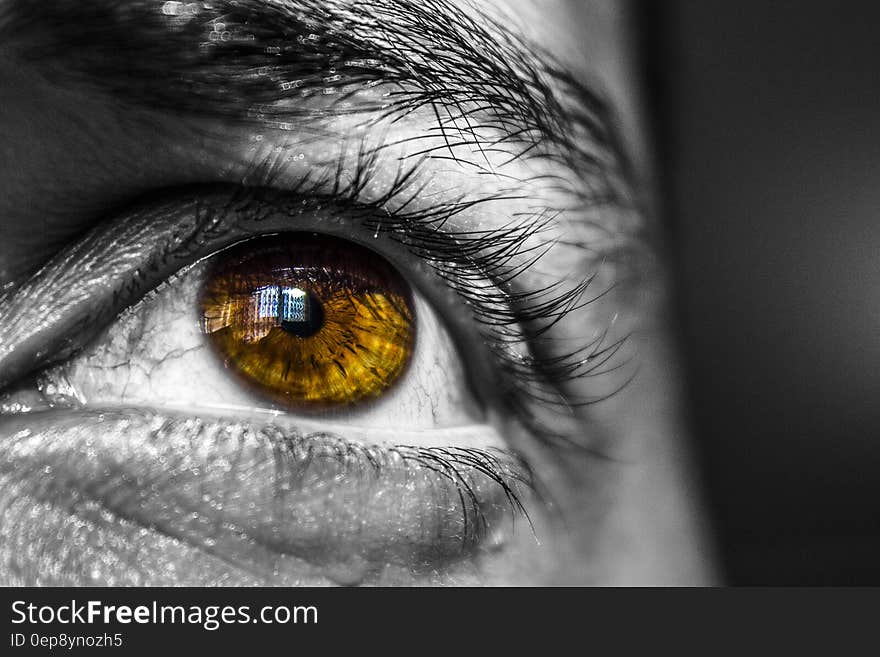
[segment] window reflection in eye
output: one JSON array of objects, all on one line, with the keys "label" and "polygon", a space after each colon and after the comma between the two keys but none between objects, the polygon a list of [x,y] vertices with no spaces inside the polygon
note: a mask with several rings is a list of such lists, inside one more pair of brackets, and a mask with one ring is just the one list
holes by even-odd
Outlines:
[{"label": "window reflection in eye", "polygon": [[[444,1],[262,2],[167,3],[53,0],[42,3],[11,2],[0,23],[13,63],[0,70],[16,87],[0,123],[35,125],[22,140],[13,129],[0,163],[15,194],[0,197],[0,214],[13,239],[0,245],[3,289],[0,298],[0,498],[15,502],[0,509],[0,583],[482,584],[651,582],[693,573],[694,523],[680,486],[673,394],[665,390],[663,333],[654,322],[664,281],[654,265],[611,98],[582,82],[596,71],[570,70],[493,6]],[[541,10],[561,27],[549,47],[574,28],[602,34],[596,63],[628,58],[629,43],[602,12],[581,14],[562,4]],[[63,563],[50,536],[87,546]],[[138,530],[138,560],[125,548]]]}]

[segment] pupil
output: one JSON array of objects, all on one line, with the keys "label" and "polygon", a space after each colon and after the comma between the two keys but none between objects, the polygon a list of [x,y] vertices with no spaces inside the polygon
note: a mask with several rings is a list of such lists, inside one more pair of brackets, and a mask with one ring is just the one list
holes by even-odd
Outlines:
[{"label": "pupil", "polygon": [[301,337],[310,337],[319,331],[323,325],[324,315],[322,305],[315,295],[300,288],[283,287],[280,291],[280,297],[278,307],[278,319],[280,327],[289,333]]}]

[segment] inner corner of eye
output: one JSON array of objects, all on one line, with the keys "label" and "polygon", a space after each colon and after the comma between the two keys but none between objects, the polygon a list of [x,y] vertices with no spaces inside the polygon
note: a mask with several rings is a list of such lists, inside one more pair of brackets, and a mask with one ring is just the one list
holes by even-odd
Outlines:
[{"label": "inner corner of eye", "polygon": [[429,391],[432,405],[441,402],[437,396],[460,394],[454,371],[433,371],[437,369],[455,370],[459,365],[444,361],[444,354],[455,354],[454,346],[442,330],[434,312],[393,265],[378,252],[341,238],[301,231],[254,238],[218,254],[206,272],[201,292],[201,327],[225,367],[259,396],[294,411],[321,411],[369,406],[402,385]]}]

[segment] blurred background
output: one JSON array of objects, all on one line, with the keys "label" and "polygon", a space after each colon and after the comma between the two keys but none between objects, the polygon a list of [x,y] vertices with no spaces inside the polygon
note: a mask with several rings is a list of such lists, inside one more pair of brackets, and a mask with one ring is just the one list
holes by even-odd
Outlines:
[{"label": "blurred background", "polygon": [[696,448],[700,457],[727,580],[731,584],[880,584],[880,219],[880,4],[669,0],[644,4],[642,35],[667,216],[678,283],[682,344],[686,354]]}]

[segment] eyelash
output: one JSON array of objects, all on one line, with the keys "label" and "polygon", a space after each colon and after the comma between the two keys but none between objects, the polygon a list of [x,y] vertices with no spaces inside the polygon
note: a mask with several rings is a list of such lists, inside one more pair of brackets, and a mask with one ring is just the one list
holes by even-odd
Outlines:
[{"label": "eyelash", "polygon": [[[472,468],[485,475],[503,489],[513,519],[518,515],[525,519],[534,535],[535,531],[532,521],[517,489],[521,487],[536,493],[534,477],[526,462],[514,453],[456,447],[421,447],[402,445],[373,449],[342,440],[333,434],[323,433],[289,436],[274,439],[274,444],[281,446],[284,454],[290,456],[301,473],[313,460],[313,452],[318,451],[322,457],[331,456],[349,471],[361,472],[366,468],[378,473],[385,463],[397,459],[414,462],[448,480],[455,486],[460,501],[462,517],[462,544],[476,545],[490,526],[466,470]],[[283,466],[279,463],[279,474],[283,474]]]},{"label": "eyelash", "polygon": [[[524,293],[513,291],[515,279],[545,255],[554,242],[542,240],[538,246],[524,247],[529,239],[549,229],[556,217],[545,210],[512,220],[508,225],[488,230],[461,232],[449,228],[448,219],[467,208],[505,198],[501,193],[472,200],[439,203],[411,211],[407,209],[422,190],[413,186],[422,161],[400,164],[394,179],[383,194],[364,200],[364,190],[370,186],[377,168],[378,149],[360,148],[353,171],[346,171],[348,182],[344,182],[342,164],[321,179],[312,179],[308,174],[282,193],[274,191],[284,170],[284,158],[270,155],[253,163],[240,188],[227,205],[225,213],[250,212],[259,217],[262,209],[262,193],[291,199],[291,212],[332,207],[377,236],[386,235],[432,269],[433,273],[452,289],[473,315],[481,339],[493,357],[506,393],[500,397],[506,406],[537,439],[549,444],[590,448],[542,421],[530,411],[537,405],[552,406],[565,412],[609,398],[628,384],[632,377],[603,397],[577,400],[562,392],[566,385],[581,378],[596,376],[621,368],[625,363],[605,368],[622,349],[627,337],[606,344],[607,332],[567,353],[550,357],[541,353],[546,333],[556,324],[602,295],[585,296],[595,277],[588,275],[567,288],[561,281],[544,288]],[[526,255],[526,261],[513,265],[510,261]]]},{"label": "eyelash", "polygon": [[[525,520],[534,536],[535,529],[521,496],[524,490],[539,495],[532,471],[524,460],[510,451],[456,447],[425,447],[405,445],[385,446],[368,446],[348,441],[334,433],[326,432],[303,433],[268,425],[249,433],[268,444],[272,450],[276,471],[276,480],[281,490],[293,471],[298,478],[305,478],[309,469],[315,462],[330,459],[348,476],[362,477],[368,472],[379,478],[384,472],[393,473],[396,461],[414,462],[454,485],[459,498],[462,521],[461,543],[463,547],[479,545],[491,525],[485,514],[484,507],[474,489],[475,484],[468,471],[475,470],[487,477],[502,489],[513,521],[519,516]],[[194,441],[204,434],[210,434],[217,430],[214,423],[191,418],[162,420],[153,432],[157,438],[185,429]],[[226,440],[234,439],[242,427],[226,425],[223,432]]]}]

